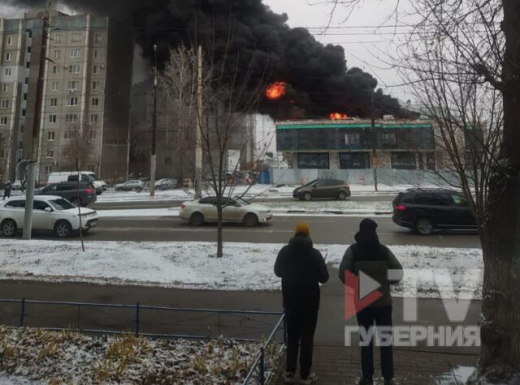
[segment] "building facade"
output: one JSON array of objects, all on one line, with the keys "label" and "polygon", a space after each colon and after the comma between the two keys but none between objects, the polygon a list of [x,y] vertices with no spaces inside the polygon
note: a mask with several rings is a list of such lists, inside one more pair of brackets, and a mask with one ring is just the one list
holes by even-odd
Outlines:
[{"label": "building facade", "polygon": [[[43,11],[35,11],[26,14],[23,19],[11,20],[0,20],[0,131],[9,143],[7,175],[13,180],[17,162],[29,158],[35,114],[41,114],[38,183],[45,183],[51,171],[73,171],[75,142],[79,132],[88,133],[88,146],[82,148],[82,169],[96,172],[99,177],[110,180],[125,177],[127,173],[130,97],[132,75],[133,41],[123,29],[110,22],[109,18],[90,15],[69,16],[55,11],[50,12],[48,42],[46,47],[42,47]],[[44,87],[41,111],[35,111],[41,49],[45,49]]]},{"label": "building facade", "polygon": [[292,169],[355,170],[370,169],[374,167],[401,170],[427,170],[434,171],[437,167],[436,156],[437,149],[434,125],[427,121],[404,121],[376,120],[373,126],[371,120],[346,120],[340,121],[319,120],[315,121],[294,121],[278,122],[276,126],[278,152],[290,153],[292,161]]}]

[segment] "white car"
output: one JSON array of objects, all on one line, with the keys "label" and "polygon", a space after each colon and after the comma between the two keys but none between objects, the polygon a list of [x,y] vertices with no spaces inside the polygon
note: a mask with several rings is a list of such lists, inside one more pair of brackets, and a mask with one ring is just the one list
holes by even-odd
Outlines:
[{"label": "white car", "polygon": [[133,191],[140,192],[144,189],[145,185],[143,181],[137,180],[131,180],[124,183],[115,185],[115,190],[118,191]]},{"label": "white car", "polygon": [[[65,199],[58,196],[36,196],[34,200],[33,222],[32,229],[39,231],[53,231],[58,237],[63,238],[71,236],[73,232],[79,231],[80,225],[80,219],[78,209]],[[7,237],[14,237],[19,230],[23,229],[24,224],[25,204],[25,197],[21,198],[13,198],[0,204],[0,231]],[[95,210],[85,208],[81,208],[81,228],[84,233],[97,226],[99,217]]]},{"label": "white car", "polygon": [[[222,198],[225,205],[223,212],[223,222],[242,223],[248,227],[252,227],[271,220],[272,214],[270,209],[260,205],[252,204],[240,198],[227,198]],[[200,226],[206,223],[217,222],[217,216],[216,197],[208,197],[198,200],[184,202],[181,207],[180,215],[181,219],[188,221],[192,226]]]},{"label": "white car", "polygon": [[155,182],[155,189],[158,190],[166,190],[175,188],[177,184],[177,181],[174,179],[169,178],[165,179],[161,179]]}]

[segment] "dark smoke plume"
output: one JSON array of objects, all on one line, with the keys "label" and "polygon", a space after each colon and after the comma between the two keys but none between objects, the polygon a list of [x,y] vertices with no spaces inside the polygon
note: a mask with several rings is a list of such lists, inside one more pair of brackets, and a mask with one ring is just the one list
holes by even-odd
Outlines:
[{"label": "dark smoke plume", "polygon": [[[340,46],[320,44],[305,28],[289,28],[286,23],[288,18],[286,14],[281,15],[273,12],[259,0],[61,0],[76,11],[87,11],[97,14],[106,14],[118,20],[121,28],[128,28],[128,37],[133,36],[143,48],[145,56],[151,57],[153,44],[158,44],[159,63],[167,61],[169,48],[183,44],[188,45],[201,44],[216,57],[226,54],[233,72],[237,67],[245,73],[255,57],[252,82],[259,81],[265,72],[265,68],[269,68],[269,78],[273,81],[283,81],[287,83],[287,94],[280,100],[270,101],[263,97],[260,110],[276,118],[317,117],[326,117],[332,112],[339,112],[354,116],[366,117],[374,113],[379,116],[383,114],[406,115],[397,100],[377,90],[377,79],[358,68],[347,68],[344,49]],[[21,7],[36,7],[45,4],[43,0],[0,0]]]}]

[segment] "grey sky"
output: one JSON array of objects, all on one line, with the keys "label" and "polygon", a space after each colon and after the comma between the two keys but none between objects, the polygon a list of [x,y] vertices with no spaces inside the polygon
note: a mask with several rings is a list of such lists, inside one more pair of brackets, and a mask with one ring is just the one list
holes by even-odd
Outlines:
[{"label": "grey sky", "polygon": [[357,66],[370,73],[378,79],[379,85],[387,93],[399,98],[404,102],[412,98],[403,87],[392,87],[402,82],[396,70],[387,65],[387,53],[391,54],[395,52],[397,46],[408,34],[410,28],[404,26],[410,22],[410,17],[405,15],[406,10],[410,10],[409,0],[401,0],[397,21],[394,12],[397,0],[365,0],[360,6],[356,7],[350,17],[345,21],[348,15],[345,8],[337,7],[328,30],[323,29],[329,23],[332,7],[327,0],[264,0],[264,3],[270,6],[272,10],[278,13],[285,13],[289,16],[288,24],[292,27],[308,27],[319,42],[338,44],[344,46],[348,67]]}]

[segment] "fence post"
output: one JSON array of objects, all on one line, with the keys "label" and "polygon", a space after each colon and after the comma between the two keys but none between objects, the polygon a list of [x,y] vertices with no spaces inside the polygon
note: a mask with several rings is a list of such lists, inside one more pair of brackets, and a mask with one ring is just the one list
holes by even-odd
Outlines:
[{"label": "fence post", "polygon": [[23,299],[22,297],[21,308],[20,321],[20,325],[18,326],[23,327],[24,325],[25,312],[26,306],[26,301],[25,296]]},{"label": "fence post", "polygon": [[139,337],[140,319],[140,306],[139,301],[136,305],[136,316],[135,323],[136,321],[135,332],[135,336],[138,337]]},{"label": "fence post", "polygon": [[260,366],[260,385],[264,385],[265,383],[265,356],[264,347],[261,347]]}]

